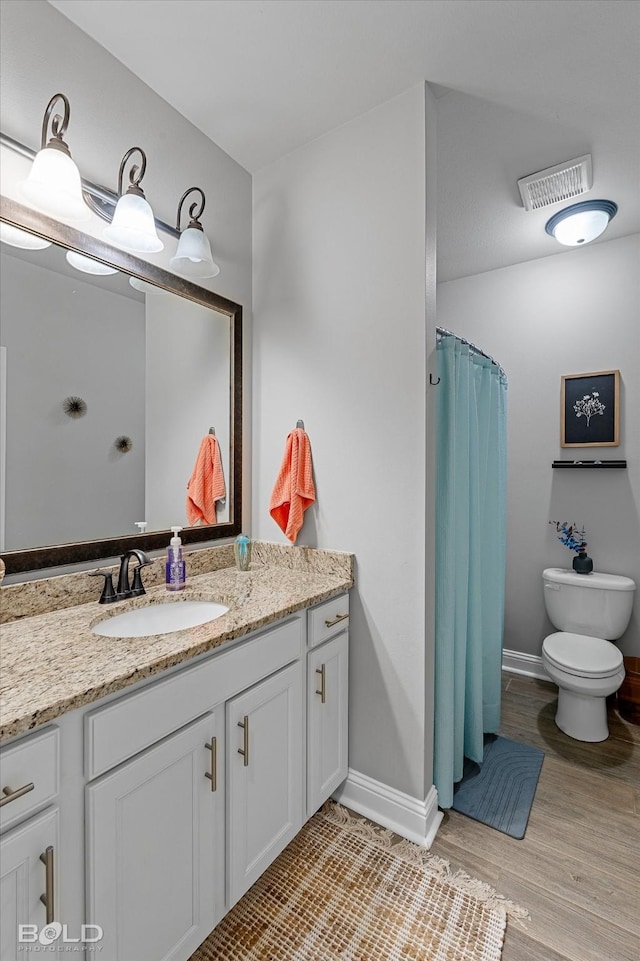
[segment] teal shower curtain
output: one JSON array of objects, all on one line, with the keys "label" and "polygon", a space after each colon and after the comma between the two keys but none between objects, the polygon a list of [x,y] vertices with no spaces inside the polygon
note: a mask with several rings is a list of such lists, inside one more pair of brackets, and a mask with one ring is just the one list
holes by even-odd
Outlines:
[{"label": "teal shower curtain", "polygon": [[437,349],[437,466],[436,513],[434,780],[441,808],[452,807],[454,784],[462,779],[464,756],[481,763],[483,756],[483,733],[497,733],[500,721],[501,682],[506,546],[506,378],[501,368],[458,337],[448,334],[438,336]]}]

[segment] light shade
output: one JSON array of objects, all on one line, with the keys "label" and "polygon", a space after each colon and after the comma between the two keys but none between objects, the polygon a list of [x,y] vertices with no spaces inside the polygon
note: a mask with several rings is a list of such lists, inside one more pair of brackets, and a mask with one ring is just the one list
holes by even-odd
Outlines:
[{"label": "light shade", "polygon": [[117,269],[73,251],[69,250],[66,254],[66,259],[68,263],[76,269],[85,273],[96,275],[109,275],[118,273]]},{"label": "light shade", "polygon": [[146,294],[161,295],[169,293],[162,288],[152,284],[133,276],[132,275],[129,279],[130,286],[135,289]]},{"label": "light shade", "polygon": [[0,222],[0,241],[15,247],[23,249],[35,250],[44,249],[51,246],[51,242],[14,226],[4,222]]},{"label": "light shade", "polygon": [[217,276],[220,272],[220,268],[213,260],[209,240],[200,227],[190,226],[181,232],[176,254],[170,259],[170,267],[177,272],[189,277],[200,278],[211,278]]},{"label": "light shade", "polygon": [[586,244],[592,241],[602,234],[618,210],[617,206],[614,202],[607,200],[591,200],[575,204],[555,214],[547,223],[545,227],[546,232],[553,237],[560,243],[567,246],[578,246]]},{"label": "light shade", "polygon": [[90,211],[83,198],[80,173],[75,163],[69,155],[62,150],[47,146],[37,153],[34,159],[27,179],[21,183],[20,188],[23,195],[32,205],[41,211],[54,217],[76,221],[87,221],[90,217]]},{"label": "light shade", "polygon": [[163,250],[164,246],[157,234],[153,212],[151,207],[144,197],[138,194],[127,192],[118,200],[111,224],[104,231],[104,236],[117,247],[133,253],[154,253]]},{"label": "light shade", "polygon": [[[85,221],[90,218],[90,211],[83,198],[80,174],[64,139],[70,116],[70,107],[68,99],[64,94],[58,93],[51,98],[45,110],[41,132],[41,149],[35,156],[27,179],[20,184],[20,190],[30,204],[45,213],[64,220]],[[62,104],[63,114],[53,114],[57,104]],[[46,142],[50,121],[52,137]]]}]

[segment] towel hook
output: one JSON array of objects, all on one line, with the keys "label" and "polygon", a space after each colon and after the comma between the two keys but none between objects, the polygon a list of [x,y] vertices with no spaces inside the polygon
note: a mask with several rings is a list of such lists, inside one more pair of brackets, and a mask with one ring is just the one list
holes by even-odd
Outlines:
[{"label": "towel hook", "polygon": [[215,436],[215,429],[214,427],[210,427],[208,432],[210,436],[211,435]]},{"label": "towel hook", "polygon": [[303,429],[304,431],[304,423],[302,419],[298,419],[296,423],[296,428],[299,429]]},{"label": "towel hook", "polygon": [[441,379],[438,375],[437,380],[433,380],[433,376],[430,372],[429,377],[429,383],[434,386],[438,385],[440,383]]}]

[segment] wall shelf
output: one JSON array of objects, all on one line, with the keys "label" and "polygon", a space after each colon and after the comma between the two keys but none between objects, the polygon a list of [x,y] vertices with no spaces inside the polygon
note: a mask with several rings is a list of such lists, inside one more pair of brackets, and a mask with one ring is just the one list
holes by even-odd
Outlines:
[{"label": "wall shelf", "polygon": [[603,469],[608,468],[627,469],[627,460],[557,460],[552,462],[552,468],[593,469]]}]

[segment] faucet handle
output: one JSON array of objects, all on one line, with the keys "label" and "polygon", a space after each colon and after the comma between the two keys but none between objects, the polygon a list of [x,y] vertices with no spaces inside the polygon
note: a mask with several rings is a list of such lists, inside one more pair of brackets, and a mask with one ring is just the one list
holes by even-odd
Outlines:
[{"label": "faucet handle", "polygon": [[145,561],[140,560],[138,565],[135,568],[133,574],[133,578],[131,590],[131,596],[143,596],[146,592],[142,583],[141,574],[141,568],[154,564],[154,560],[149,558],[145,554]]},{"label": "faucet handle", "polygon": [[114,589],[112,578],[113,574],[112,571],[104,570],[97,570],[89,572],[89,576],[104,576],[104,584],[102,592],[98,602],[100,604],[111,603],[117,600],[117,595]]}]

